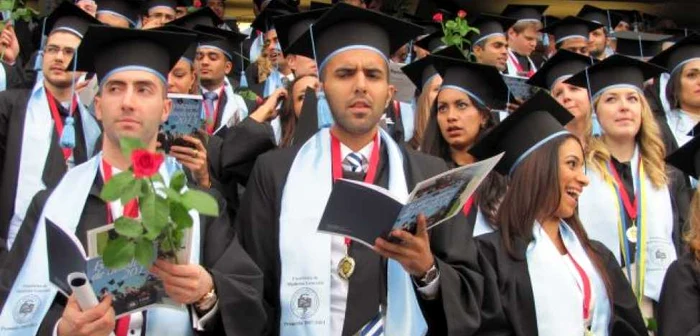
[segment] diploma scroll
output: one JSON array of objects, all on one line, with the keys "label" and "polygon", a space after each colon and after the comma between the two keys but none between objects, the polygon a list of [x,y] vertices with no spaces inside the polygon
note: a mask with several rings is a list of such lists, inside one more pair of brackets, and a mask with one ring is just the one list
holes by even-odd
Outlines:
[{"label": "diploma scroll", "polygon": [[85,273],[75,272],[68,275],[67,280],[78,303],[82,311],[88,310],[98,305],[99,301],[94,292],[91,286]]}]

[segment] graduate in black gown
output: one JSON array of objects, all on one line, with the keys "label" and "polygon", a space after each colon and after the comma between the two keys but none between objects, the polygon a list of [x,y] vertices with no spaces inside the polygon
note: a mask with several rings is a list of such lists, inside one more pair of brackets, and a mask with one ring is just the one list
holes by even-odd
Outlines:
[{"label": "graduate in black gown", "polygon": [[505,150],[505,155],[494,170],[510,176],[509,186],[497,215],[499,231],[477,237],[485,282],[480,333],[491,335],[646,335],[646,330],[634,294],[611,252],[602,244],[589,240],[576,214],[577,198],[589,181],[584,172],[585,159],[581,141],[562,127],[574,117],[545,92],[540,92],[524,104],[471,149],[470,153],[478,158],[485,158]]},{"label": "graduate in black gown", "polygon": [[[22,222],[28,205],[35,193],[45,188],[54,187],[69,168],[84,162],[94,154],[100,132],[99,125],[92,115],[81,105],[76,95],[71,99],[73,92],[73,81],[79,74],[65,70],[72,56],[89,24],[99,23],[76,6],[65,2],[46,19],[48,35],[42,67],[44,78],[30,90],[10,90],[0,93],[0,229],[1,251],[10,248]],[[71,132],[73,137],[68,139]]]},{"label": "graduate in black gown", "polygon": [[[665,277],[658,308],[658,336],[685,336],[700,335],[700,200],[700,189],[695,189],[689,216],[689,226],[686,238],[689,251],[672,263],[667,272]],[[696,179],[700,176],[700,137],[696,136],[667,158],[668,162]],[[696,127],[696,131],[700,131],[700,127]]]},{"label": "graduate in black gown", "polygon": [[[491,111],[505,109],[508,99],[509,91],[497,68],[493,66],[467,62],[466,60],[444,59],[433,54],[425,58],[434,58],[433,63],[443,81],[435,102],[431,109],[422,151],[444,159],[451,168],[462,166],[476,162],[475,158],[468,153],[468,149],[476,143],[478,139],[495,126],[497,115]],[[492,171],[479,188],[473,200],[467,202],[463,211],[475,236],[494,231],[496,210],[506,187],[506,180],[499,174]]]},{"label": "graduate in black gown", "polygon": [[[1,315],[11,314],[27,289],[49,286],[48,279],[24,278],[25,269],[42,266],[28,261],[47,262],[46,255],[35,255],[36,241],[46,241],[41,236],[46,217],[66,230],[74,229],[76,237],[85,247],[87,231],[107,224],[110,218],[118,218],[126,212],[118,201],[107,204],[99,196],[105,181],[112,175],[129,168],[131,161],[121,151],[119,141],[123,136],[137,138],[147,145],[147,150],[155,150],[159,125],[166,120],[171,102],[165,98],[167,74],[190,42],[194,40],[195,35],[148,30],[134,30],[92,26],[80,48],[77,61],[79,69],[96,72],[104,90],[96,99],[96,114],[104,124],[103,153],[70,171],[56,189],[39,193],[34,199],[14,248],[0,272],[0,300],[4,305]],[[165,313],[157,307],[123,317],[116,321],[109,296],[95,307],[82,312],[74,298],[51,295],[42,299],[49,305],[47,313],[39,310],[17,327],[27,331],[38,330],[38,334],[49,335],[53,331],[60,335],[106,335],[111,333],[116,325],[126,325],[118,328],[116,335],[191,335],[195,333],[217,335],[251,335],[260,333],[265,321],[261,298],[262,274],[238,243],[225,210],[225,203],[218,197],[220,216],[204,218],[195,212],[190,215],[193,221],[192,237],[199,237],[199,241],[193,241],[194,249],[200,248],[198,262],[190,258],[190,263],[176,265],[159,258],[149,270],[163,281],[166,293],[175,301],[187,307]],[[166,160],[159,169],[166,178],[173,173]],[[110,57],[116,53],[126,56],[121,58]],[[65,201],[68,192],[72,201]],[[80,216],[72,216],[76,211]]]},{"label": "graduate in black gown", "polygon": [[[345,4],[337,4],[315,23],[313,33],[322,85],[336,124],[329,129],[323,129],[302,145],[267,153],[258,159],[249,181],[235,225],[243,246],[265,274],[264,301],[269,316],[265,335],[287,335],[304,330],[308,335],[352,335],[383,322],[388,334],[403,335],[422,334],[420,310],[427,323],[428,333],[436,335],[471,335],[479,325],[479,308],[481,300],[481,278],[476,265],[475,247],[466,224],[459,219],[443,224],[427,233],[419,227],[417,235],[395,230],[392,235],[403,240],[403,245],[392,244],[382,239],[375,241],[374,250],[354,242],[346,244],[343,237],[332,237],[315,231],[332,185],[333,176],[367,181],[394,190],[411,190],[416,183],[446,170],[445,162],[406,149],[396,144],[385,131],[378,131],[378,122],[390,98],[388,78],[388,60],[390,53],[420,32],[420,27]],[[396,304],[391,304],[392,292],[405,289],[390,282],[397,268],[407,277],[408,291],[404,291],[406,313],[398,322],[409,330],[396,331]],[[308,32],[294,51],[310,56],[310,36]],[[351,275],[336,266],[344,259],[346,266],[352,259],[356,265]],[[364,164],[351,166],[350,153],[356,158],[362,153]],[[346,34],[350,26],[356,34]]]}]

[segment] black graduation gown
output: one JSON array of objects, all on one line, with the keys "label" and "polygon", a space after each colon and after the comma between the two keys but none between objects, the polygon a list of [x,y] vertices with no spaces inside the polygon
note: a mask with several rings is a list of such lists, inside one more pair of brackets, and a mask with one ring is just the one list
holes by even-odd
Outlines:
[{"label": "black graduation gown", "polygon": [[[262,274],[241,247],[235,236],[225,209],[225,202],[216,192],[212,193],[219,202],[220,214],[218,218],[200,216],[201,238],[201,263],[212,275],[219,300],[218,305],[219,311],[206,327],[208,331],[198,334],[211,335],[254,335],[260,333],[265,321],[265,317],[261,299],[262,293]],[[39,217],[50,192],[45,190],[35,196],[29,208],[16,242],[0,272],[0,308],[3,305],[29,251]],[[76,232],[78,239],[86,246],[88,231],[106,224],[107,212],[106,204],[99,198],[102,182],[102,177],[98,174],[87,198]],[[39,329],[38,335],[51,335],[55,324],[65,308],[66,298],[58,293]]]},{"label": "black graduation gown", "polygon": [[[10,220],[14,213],[14,209],[22,147],[22,140],[27,107],[31,90],[11,90],[0,92],[0,233],[0,262],[5,249]],[[59,136],[53,131],[50,148],[48,152],[42,177],[44,183],[49,189],[55,187],[67,170],[67,168],[59,142]],[[88,160],[81,113],[74,113],[75,120],[76,146],[74,153],[75,164],[77,165]]]},{"label": "black graduation gown", "polygon": [[404,142],[404,137],[405,131],[401,116],[401,107],[400,102],[396,100],[392,100],[388,107],[385,110],[385,114],[393,123],[393,125],[388,125],[388,132],[391,136],[394,141],[400,144]]},{"label": "black graduation gown", "polygon": [[[515,259],[510,256],[504,246],[500,232],[493,232],[476,238],[480,256],[481,267],[484,277],[484,305],[482,309],[482,322],[479,335],[537,335],[537,325],[535,305],[526,257],[527,241],[520,239],[516,239],[514,249],[519,257]],[[610,335],[620,336],[629,335],[647,335],[645,325],[631,288],[612,253],[600,243],[593,241],[593,247],[602,259],[608,275],[613,307],[610,328]]]},{"label": "black graduation gown", "polygon": [[658,322],[658,336],[696,336],[700,335],[700,266],[694,254],[686,253],[681,257],[670,265],[665,277],[661,293],[659,305],[657,310]]},{"label": "black graduation gown", "polygon": [[[281,267],[279,252],[279,221],[282,194],[290,168],[301,145],[297,145],[261,155],[251,174],[235,225],[243,246],[262,270],[265,278],[264,301],[268,316],[266,335],[279,335],[280,310],[279,297]],[[440,275],[438,297],[431,301],[424,300],[416,293],[420,305],[429,327],[429,335],[472,335],[478,327],[482,287],[482,279],[476,260],[476,248],[469,229],[463,220],[456,218],[435,228],[430,231],[430,243]],[[347,307],[342,335],[353,335],[376,314],[377,305],[385,301],[384,261],[376,254],[362,244],[351,244],[350,254],[359,264],[350,280]],[[446,170],[446,165],[442,160],[402,148],[408,190],[412,189],[416,183]],[[386,150],[383,145],[375,184],[387,187],[389,171]],[[377,265],[369,267],[362,265]]]}]

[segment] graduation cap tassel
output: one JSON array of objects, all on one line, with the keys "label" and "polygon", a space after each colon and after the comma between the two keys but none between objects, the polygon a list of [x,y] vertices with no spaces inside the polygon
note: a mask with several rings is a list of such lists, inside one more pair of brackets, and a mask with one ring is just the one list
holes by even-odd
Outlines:
[{"label": "graduation cap tassel", "polygon": [[[329,127],[333,125],[334,121],[325,94],[321,88],[317,93],[317,107],[318,127],[319,129]],[[315,45],[313,27],[313,23],[309,27],[309,29],[314,59],[316,61],[318,70],[320,75],[321,70],[318,64],[319,61],[317,57]]]},{"label": "graduation cap tassel", "polygon": [[37,53],[33,70],[40,72],[42,68],[43,58],[44,49],[46,41],[45,33],[46,23],[47,17],[44,17],[42,25],[41,42],[41,46]]},{"label": "graduation cap tassel", "polygon": [[[542,36],[543,37],[542,42],[543,46],[548,47],[550,44],[549,38],[549,34],[545,33],[543,33]],[[547,20],[546,16],[543,16],[543,24],[546,29],[547,26]]]},{"label": "graduation cap tassel", "polygon": [[640,56],[642,60],[644,59],[643,46],[642,42],[641,35],[638,35],[638,40],[640,52]]},{"label": "graduation cap tassel", "polygon": [[413,40],[411,40],[410,42],[409,40],[407,54],[405,61],[405,64],[409,64],[412,63],[413,55]]},{"label": "graduation cap tassel", "polygon": [[243,55],[243,49],[242,44],[240,44],[241,54],[241,73],[239,83],[239,87],[244,88],[248,88],[247,75],[246,77],[245,70],[245,63]]},{"label": "graduation cap tassel", "polygon": [[[61,137],[59,143],[62,148],[66,148],[73,149],[76,147],[76,139],[74,123],[73,113],[79,113],[79,111],[71,112],[78,108],[77,104],[80,104],[75,96],[75,88],[76,84],[74,79],[72,84],[71,95],[71,102],[69,108],[69,114],[65,121],[65,123]],[[77,66],[77,50],[76,50],[73,63],[72,71],[74,76],[76,72]]]}]

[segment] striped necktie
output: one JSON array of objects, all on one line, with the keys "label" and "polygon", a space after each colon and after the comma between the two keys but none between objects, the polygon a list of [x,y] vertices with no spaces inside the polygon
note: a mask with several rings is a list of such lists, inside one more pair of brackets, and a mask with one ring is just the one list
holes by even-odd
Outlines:
[{"label": "striped necktie", "polygon": [[367,160],[363,154],[354,152],[347,155],[343,161],[342,166],[343,166],[343,170],[355,173],[365,173],[368,167],[368,163]]}]

